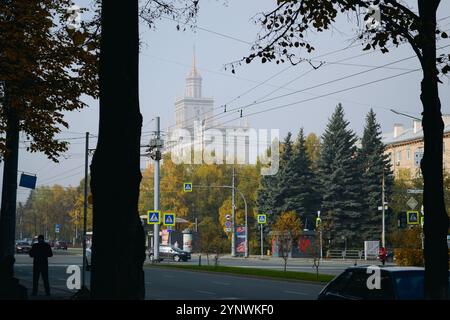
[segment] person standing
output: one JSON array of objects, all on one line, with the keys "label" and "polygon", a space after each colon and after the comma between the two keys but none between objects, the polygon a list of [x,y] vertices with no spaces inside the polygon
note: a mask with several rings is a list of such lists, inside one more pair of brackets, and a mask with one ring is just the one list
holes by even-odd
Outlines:
[{"label": "person standing", "polygon": [[44,282],[45,291],[47,296],[50,296],[50,289],[48,275],[48,258],[53,256],[53,254],[50,245],[44,241],[44,236],[39,234],[38,238],[38,242],[33,245],[28,255],[33,258],[33,286],[32,295],[35,296],[37,295],[39,279],[41,274]]},{"label": "person standing", "polygon": [[379,256],[383,266],[385,265],[387,255],[387,251],[386,251],[385,247],[381,247],[379,252]]}]

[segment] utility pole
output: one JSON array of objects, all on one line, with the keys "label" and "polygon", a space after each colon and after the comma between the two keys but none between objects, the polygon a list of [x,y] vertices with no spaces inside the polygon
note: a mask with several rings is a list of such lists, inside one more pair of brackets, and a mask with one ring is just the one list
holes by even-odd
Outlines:
[{"label": "utility pole", "polygon": [[235,239],[236,234],[235,223],[235,170],[234,165],[233,163],[232,174],[232,227],[231,256],[234,257],[236,256]]},{"label": "utility pole", "polygon": [[385,183],[384,172],[383,170],[382,181],[382,247],[385,248]]},{"label": "utility pole", "polygon": [[[152,139],[150,143],[151,157],[154,161],[154,210],[159,212],[160,208],[160,166],[162,143],[160,129],[160,117],[156,117],[155,120],[156,124],[155,139]],[[159,224],[154,224],[154,229],[153,256],[155,262],[159,261]],[[159,217],[162,219],[162,216]]]},{"label": "utility pole", "polygon": [[88,198],[88,167],[89,145],[89,132],[86,132],[85,149],[85,168],[84,191],[84,195],[83,218],[83,261],[82,282],[82,286],[81,290],[86,290],[85,281],[86,258],[86,238],[87,220]]}]

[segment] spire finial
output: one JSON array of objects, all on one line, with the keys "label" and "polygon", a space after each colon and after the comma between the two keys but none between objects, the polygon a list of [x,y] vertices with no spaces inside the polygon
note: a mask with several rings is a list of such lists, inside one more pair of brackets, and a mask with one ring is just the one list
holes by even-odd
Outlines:
[{"label": "spire finial", "polygon": [[195,45],[193,45],[193,57],[192,70],[192,74],[195,75],[197,74],[196,62],[196,58]]}]

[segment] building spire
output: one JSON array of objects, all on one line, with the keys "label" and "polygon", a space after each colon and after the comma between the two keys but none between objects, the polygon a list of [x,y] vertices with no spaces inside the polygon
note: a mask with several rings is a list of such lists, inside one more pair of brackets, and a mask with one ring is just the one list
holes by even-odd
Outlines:
[{"label": "building spire", "polygon": [[187,77],[186,81],[186,96],[191,97],[200,98],[201,96],[201,83],[202,79],[200,75],[197,70],[196,59],[195,44],[193,47],[193,57],[191,70]]},{"label": "building spire", "polygon": [[193,58],[192,69],[192,73],[196,75],[197,73],[196,62],[196,58],[195,45],[193,45]]},{"label": "building spire", "polygon": [[196,56],[195,45],[193,47],[193,53],[192,64],[191,71],[189,75],[191,77],[199,77],[199,74],[197,70],[196,60]]}]

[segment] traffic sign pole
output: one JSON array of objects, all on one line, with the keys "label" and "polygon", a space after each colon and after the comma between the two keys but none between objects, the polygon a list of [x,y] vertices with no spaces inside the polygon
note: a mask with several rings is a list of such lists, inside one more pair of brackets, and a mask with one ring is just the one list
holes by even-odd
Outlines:
[{"label": "traffic sign pole", "polygon": [[231,248],[231,256],[234,257],[236,256],[235,239],[235,231],[236,233],[235,226],[235,191],[234,187],[235,181],[235,171],[234,166],[233,164],[232,179],[232,229]]},{"label": "traffic sign pole", "polygon": [[261,238],[261,246],[260,244],[261,250],[261,258],[263,258],[263,249],[264,251],[263,244],[263,224],[260,224],[261,236],[260,234]]},{"label": "traffic sign pole", "polygon": [[385,183],[384,172],[383,170],[382,183],[382,247],[385,248]]}]

